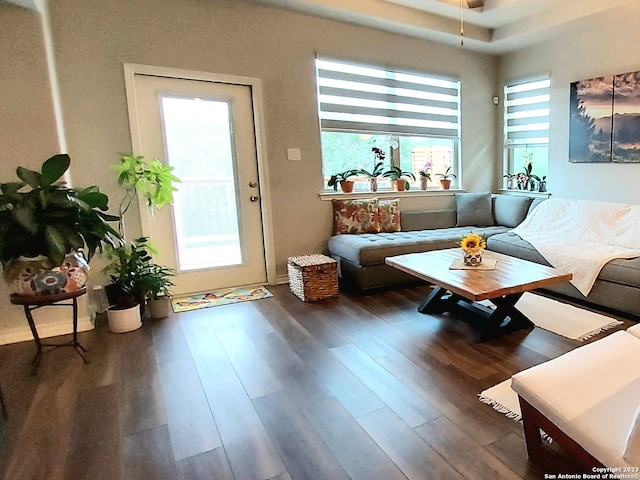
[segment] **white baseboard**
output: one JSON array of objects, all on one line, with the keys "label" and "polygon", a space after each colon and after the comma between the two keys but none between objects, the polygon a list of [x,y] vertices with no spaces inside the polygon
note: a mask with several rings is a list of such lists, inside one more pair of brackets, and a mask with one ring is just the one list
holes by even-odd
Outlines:
[{"label": "white baseboard", "polygon": [[276,278],[276,284],[279,285],[283,284],[287,284],[289,283],[289,279],[288,274],[285,274],[281,275],[277,275]]},{"label": "white baseboard", "polygon": [[[71,320],[68,318],[42,324],[36,320],[37,331],[40,338],[46,338],[73,333],[73,328]],[[23,326],[13,328],[0,332],[0,345],[4,345],[14,343],[34,340],[26,319],[25,318]],[[94,321],[88,316],[78,318],[78,332],[86,331],[94,329]]]}]

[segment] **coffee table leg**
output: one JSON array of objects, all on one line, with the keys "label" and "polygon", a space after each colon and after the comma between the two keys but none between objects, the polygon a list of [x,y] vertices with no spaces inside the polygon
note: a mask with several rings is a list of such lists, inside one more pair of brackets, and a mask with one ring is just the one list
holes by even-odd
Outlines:
[{"label": "coffee table leg", "polygon": [[445,306],[447,302],[443,300],[443,296],[447,294],[447,290],[439,286],[435,286],[431,292],[421,304],[418,308],[418,312],[423,313],[436,313],[441,312],[445,310]]},{"label": "coffee table leg", "polygon": [[515,305],[521,297],[523,293],[519,293],[496,298],[489,300],[497,307],[489,316],[486,321],[486,328],[479,332],[475,341],[480,342],[522,329],[536,326],[530,320],[515,307]]}]

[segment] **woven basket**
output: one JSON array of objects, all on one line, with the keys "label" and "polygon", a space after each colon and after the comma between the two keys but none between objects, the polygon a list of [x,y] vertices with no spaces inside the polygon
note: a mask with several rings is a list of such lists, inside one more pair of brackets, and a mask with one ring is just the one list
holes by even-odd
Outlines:
[{"label": "woven basket", "polygon": [[338,287],[337,262],[331,258],[320,254],[314,254],[312,255],[288,257],[288,269],[289,283],[291,291],[303,301],[309,302],[338,296]]}]

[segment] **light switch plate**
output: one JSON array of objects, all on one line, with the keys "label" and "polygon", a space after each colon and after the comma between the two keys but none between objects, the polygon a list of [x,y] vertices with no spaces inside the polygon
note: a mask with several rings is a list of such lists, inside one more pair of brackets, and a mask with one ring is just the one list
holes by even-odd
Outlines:
[{"label": "light switch plate", "polygon": [[298,148],[290,148],[288,149],[287,150],[287,159],[290,161],[301,161],[301,150]]}]

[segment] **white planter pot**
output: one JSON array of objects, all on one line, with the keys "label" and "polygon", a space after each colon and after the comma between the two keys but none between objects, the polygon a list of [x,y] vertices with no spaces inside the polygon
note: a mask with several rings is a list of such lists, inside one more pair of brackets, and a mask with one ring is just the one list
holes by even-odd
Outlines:
[{"label": "white planter pot", "polygon": [[117,310],[110,306],[107,310],[108,323],[111,331],[115,333],[123,333],[135,330],[142,326],[139,304],[134,306],[129,308]]},{"label": "white planter pot", "polygon": [[171,301],[170,297],[160,297],[162,298],[148,300],[148,305],[150,313],[151,318],[156,319],[166,318],[170,315],[171,311]]}]

